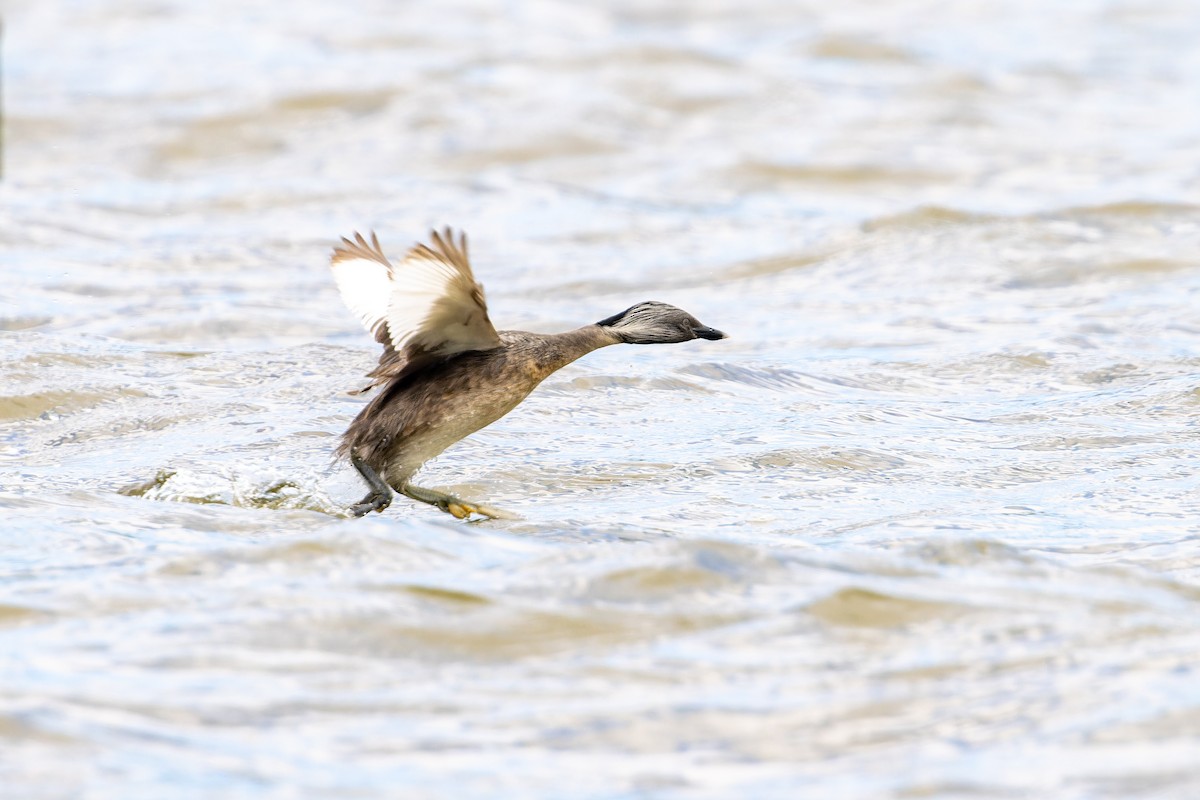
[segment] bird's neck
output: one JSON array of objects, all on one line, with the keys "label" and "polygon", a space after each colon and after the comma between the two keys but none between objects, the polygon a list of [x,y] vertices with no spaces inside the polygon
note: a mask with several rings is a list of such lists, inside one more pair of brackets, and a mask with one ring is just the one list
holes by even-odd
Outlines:
[{"label": "bird's neck", "polygon": [[546,336],[538,346],[537,361],[539,370],[542,374],[539,379],[545,377],[566,365],[593,351],[606,346],[619,343],[620,339],[610,331],[597,325],[589,325],[575,330]]}]

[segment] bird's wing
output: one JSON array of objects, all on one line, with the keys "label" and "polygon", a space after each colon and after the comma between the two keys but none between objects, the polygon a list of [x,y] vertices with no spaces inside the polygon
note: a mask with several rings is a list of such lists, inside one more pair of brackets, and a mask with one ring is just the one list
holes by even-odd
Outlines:
[{"label": "bird's wing", "polygon": [[460,233],[457,243],[450,228],[441,233],[431,232],[431,245],[417,244],[397,266],[387,261],[373,232],[369,244],[359,233],[334,249],[331,264],[336,282],[348,307],[384,347],[379,366],[371,375],[380,379],[396,376],[407,366],[433,358],[474,350],[488,350],[502,344],[489,318],[482,287],[475,281],[468,259],[466,237]]},{"label": "bird's wing", "polygon": [[489,318],[482,287],[475,281],[468,259],[466,236],[460,233],[456,244],[452,229],[446,228],[442,234],[431,232],[431,246],[418,244],[409,251],[401,264],[394,268],[386,318],[393,346],[410,360],[423,355],[443,356],[474,350],[484,350],[500,347],[501,341]]},{"label": "bird's wing", "polygon": [[353,241],[343,236],[342,244],[334,248],[331,258],[331,268],[337,285],[345,303],[380,343],[390,346],[391,339],[387,327],[388,299],[392,290],[393,267],[382,251],[377,238],[372,231],[370,244],[356,231]]}]

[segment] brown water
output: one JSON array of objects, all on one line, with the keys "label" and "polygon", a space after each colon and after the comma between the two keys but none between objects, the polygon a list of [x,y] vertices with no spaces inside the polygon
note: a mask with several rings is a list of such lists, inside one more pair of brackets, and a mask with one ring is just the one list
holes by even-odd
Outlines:
[{"label": "brown water", "polygon": [[[1200,16],[1190,2],[783,2],[291,4],[251,12],[241,3],[38,2],[5,5],[6,162],[0,221],[0,792],[4,797],[1189,798],[1200,796],[1200,70]],[[464,227],[498,327],[552,331],[599,319],[644,298],[673,302],[732,335],[727,341],[601,351],[555,375],[517,411],[427,466],[421,481],[510,510],[523,519],[467,525],[406,500],[367,520],[338,515],[364,488],[331,449],[362,401],[345,395],[375,360],[374,345],[339,301],[325,261],[338,235],[374,228],[393,254],[442,223]]]}]

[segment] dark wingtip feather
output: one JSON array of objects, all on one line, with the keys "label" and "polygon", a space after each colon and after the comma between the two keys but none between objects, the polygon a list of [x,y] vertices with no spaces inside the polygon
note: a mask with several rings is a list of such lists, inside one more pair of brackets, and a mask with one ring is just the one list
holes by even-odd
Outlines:
[{"label": "dark wingtip feather", "polygon": [[331,257],[331,263],[336,264],[340,262],[357,258],[363,258],[377,262],[391,269],[391,265],[383,252],[375,232],[371,231],[371,240],[369,244],[360,232],[354,231],[352,240],[344,236],[341,239],[342,244],[334,247]]}]

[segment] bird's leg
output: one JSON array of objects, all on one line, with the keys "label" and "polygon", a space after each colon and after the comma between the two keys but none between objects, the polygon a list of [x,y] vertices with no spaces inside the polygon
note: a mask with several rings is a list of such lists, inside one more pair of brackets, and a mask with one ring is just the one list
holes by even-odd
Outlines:
[{"label": "bird's leg", "polygon": [[392,490],[376,471],[356,456],[352,455],[351,462],[372,490],[360,502],[350,507],[350,512],[356,516],[362,516],[372,511],[382,511],[390,505],[393,497]]},{"label": "bird's leg", "polygon": [[403,483],[399,491],[411,499],[430,504],[450,514],[459,519],[465,519],[474,514],[478,514],[495,519],[514,519],[512,515],[480,504],[467,502],[452,495],[436,490],[416,486],[410,483]]}]

